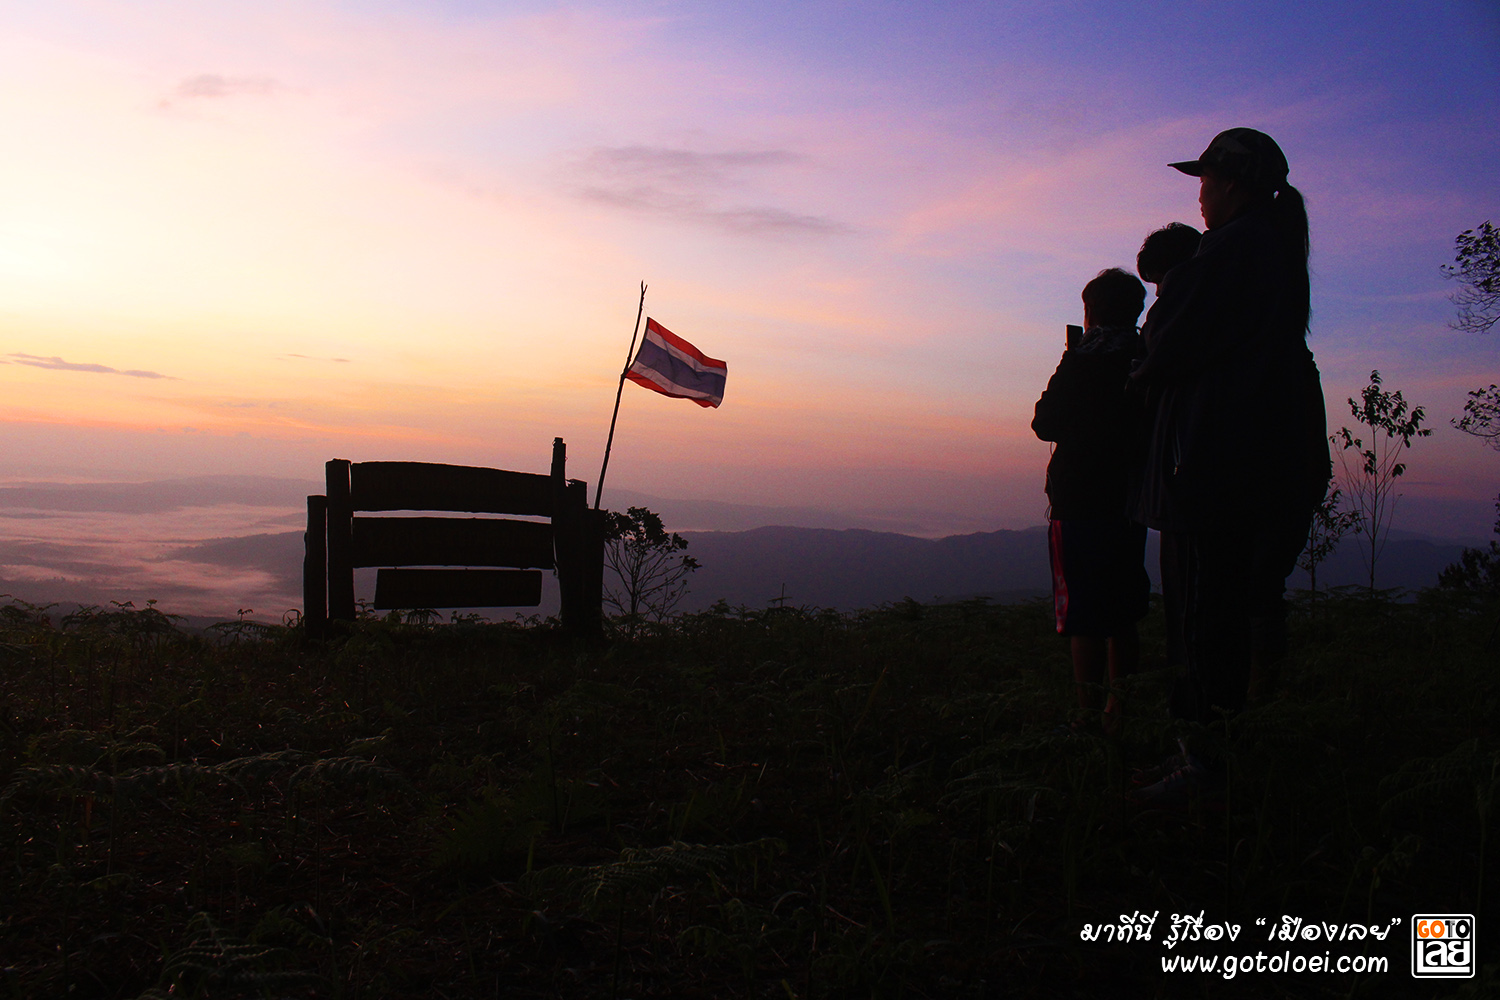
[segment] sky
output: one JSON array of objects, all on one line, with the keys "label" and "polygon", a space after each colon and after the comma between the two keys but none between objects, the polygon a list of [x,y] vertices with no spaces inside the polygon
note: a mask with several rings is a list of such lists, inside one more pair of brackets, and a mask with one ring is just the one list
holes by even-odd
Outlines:
[{"label": "sky", "polygon": [[[1219,129],[1246,124],[1276,137],[1310,206],[1315,349],[1335,430],[1372,368],[1426,411],[1434,434],[1413,448],[1397,524],[1455,538],[1488,534],[1500,456],[1449,427],[1467,393],[1500,373],[1500,338],[1451,330],[1453,237],[1500,212],[1500,8],[1491,2],[1203,3],[536,2],[0,0],[0,342],[0,482],[122,482],[226,474],[317,480],[325,459],[438,461],[544,471],[555,435],[568,440],[571,476],[595,482],[643,281],[648,315],[729,366],[725,404],[715,411],[626,386],[606,485],[654,496],[839,511],[930,536],[1042,524],[1047,448],[1028,429],[1033,405],[1059,357],[1065,323],[1081,322],[1080,288],[1103,266],[1131,266],[1143,235],[1173,219],[1198,224],[1196,183],[1164,165],[1197,156]],[[41,509],[0,529],[45,542],[49,521]]]}]

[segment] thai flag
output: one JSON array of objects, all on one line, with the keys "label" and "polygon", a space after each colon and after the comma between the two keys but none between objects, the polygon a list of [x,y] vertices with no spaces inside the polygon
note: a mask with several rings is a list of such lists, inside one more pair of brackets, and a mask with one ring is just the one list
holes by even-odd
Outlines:
[{"label": "thai flag", "polygon": [[647,318],[645,337],[626,373],[627,378],[647,388],[671,397],[689,399],[703,407],[718,407],[722,401],[727,371],[726,363],[706,356],[694,346],[661,326],[653,319]]}]

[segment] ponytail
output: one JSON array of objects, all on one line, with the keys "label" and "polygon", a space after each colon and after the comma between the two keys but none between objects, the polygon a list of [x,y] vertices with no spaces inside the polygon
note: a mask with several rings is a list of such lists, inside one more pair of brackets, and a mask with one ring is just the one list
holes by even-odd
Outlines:
[{"label": "ponytail", "polygon": [[1304,198],[1298,190],[1289,184],[1283,182],[1275,191],[1271,207],[1271,221],[1290,248],[1294,248],[1305,266],[1309,256],[1309,228]]},{"label": "ponytail", "polygon": [[1310,253],[1309,227],[1304,198],[1296,188],[1282,180],[1265,209],[1278,238],[1292,285],[1291,289],[1293,317],[1305,336],[1307,332],[1310,316],[1310,286],[1308,265]]}]

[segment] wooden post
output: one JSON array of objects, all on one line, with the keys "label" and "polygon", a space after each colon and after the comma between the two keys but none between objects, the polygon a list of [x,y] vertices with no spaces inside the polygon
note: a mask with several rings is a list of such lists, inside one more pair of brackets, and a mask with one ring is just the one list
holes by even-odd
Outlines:
[{"label": "wooden post", "polygon": [[553,480],[554,488],[560,490],[566,481],[566,447],[563,437],[554,437],[550,474]]},{"label": "wooden post", "polygon": [[559,616],[565,631],[571,631],[574,615],[573,611],[576,576],[574,571],[575,529],[566,500],[566,448],[562,438],[554,438],[552,462],[550,471],[552,500],[551,520],[553,535],[555,573],[559,590]]},{"label": "wooden post", "polygon": [[594,638],[602,632],[601,605],[603,527],[605,512],[588,509],[587,483],[575,480],[567,483],[565,501],[561,512],[567,525],[568,551],[568,586],[564,596],[564,627],[571,634],[586,638]]},{"label": "wooden post", "polygon": [[336,459],[326,463],[328,615],[332,620],[352,622],[356,616],[353,570],[353,504],[350,489],[350,461]]},{"label": "wooden post", "polygon": [[311,495],[307,498],[307,529],[304,536],[305,550],[303,572],[303,610],[302,619],[306,634],[313,637],[321,636],[326,630],[327,618],[327,497],[320,495]]}]

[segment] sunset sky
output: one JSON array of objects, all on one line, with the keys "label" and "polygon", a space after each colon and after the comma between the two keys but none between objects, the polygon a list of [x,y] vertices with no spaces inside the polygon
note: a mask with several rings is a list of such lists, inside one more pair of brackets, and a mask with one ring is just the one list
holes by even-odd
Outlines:
[{"label": "sunset sky", "polygon": [[1398,524],[1447,536],[1487,535],[1500,456],[1448,427],[1469,391],[1500,375],[1500,339],[1450,331],[1453,237],[1500,214],[1500,13],[1494,2],[1306,3],[651,3],[56,0],[0,5],[0,443],[4,481],[123,481],[227,473],[318,479],[325,458],[429,460],[544,471],[554,435],[568,439],[572,476],[595,481],[642,279],[648,314],[729,366],[726,401],[715,411],[626,386],[608,484],[665,497],[816,507],[895,519],[929,535],[1041,524],[1047,447],[1028,428],[1084,283],[1103,266],[1131,266],[1143,235],[1172,219],[1198,224],[1196,183],[1164,165],[1197,156],[1217,130],[1246,124],[1274,135],[1312,216],[1315,348],[1336,429],[1372,367],[1426,410],[1435,432],[1412,452]]}]

